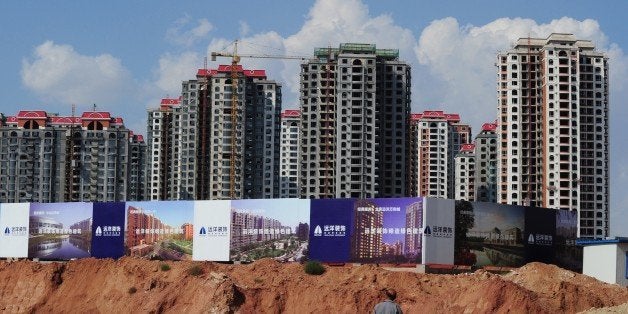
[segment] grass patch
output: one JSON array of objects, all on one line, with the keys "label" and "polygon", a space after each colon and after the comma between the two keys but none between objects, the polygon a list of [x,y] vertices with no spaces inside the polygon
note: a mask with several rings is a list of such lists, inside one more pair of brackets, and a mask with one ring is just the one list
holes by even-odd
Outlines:
[{"label": "grass patch", "polygon": [[137,292],[137,288],[133,286],[129,288],[128,291],[129,294],[133,294]]},{"label": "grass patch", "polygon": [[172,268],[166,263],[162,263],[161,265],[160,263],[160,267],[161,271],[168,271]]},{"label": "grass patch", "polygon": [[188,270],[188,274],[192,276],[198,276],[203,274],[204,273],[203,268],[199,265],[192,265]]},{"label": "grass patch", "polygon": [[312,275],[320,275],[324,273],[326,271],[325,268],[320,262],[316,261],[309,261],[304,265],[304,269],[305,273]]}]

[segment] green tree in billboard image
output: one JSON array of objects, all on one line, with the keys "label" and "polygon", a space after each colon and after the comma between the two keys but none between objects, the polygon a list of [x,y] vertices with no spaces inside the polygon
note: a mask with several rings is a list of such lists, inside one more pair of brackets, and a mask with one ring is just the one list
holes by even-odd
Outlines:
[{"label": "green tree in billboard image", "polygon": [[179,202],[162,201],[158,202],[127,202],[127,229],[125,242],[127,256],[140,257],[157,260],[191,260],[193,247],[193,202],[177,201]]},{"label": "green tree in billboard image", "polygon": [[455,248],[454,255],[454,263],[458,265],[467,265],[471,266],[476,264],[477,258],[475,254],[471,252],[471,251],[467,237],[467,232],[474,227],[474,221],[473,206],[469,201],[460,200],[455,202],[455,225],[454,248]]},{"label": "green tree in billboard image", "polygon": [[560,210],[556,210],[556,228],[555,251],[555,264],[561,267],[574,271],[582,272],[582,247],[576,246],[575,241],[577,237],[577,211]]},{"label": "green tree in billboard image", "polygon": [[304,259],[307,253],[309,232],[309,210],[300,209],[308,200],[285,199],[273,200],[249,200],[232,200],[231,224],[230,260],[247,262],[265,258],[274,258],[281,261],[299,261]]},{"label": "green tree in billboard image", "polygon": [[489,203],[457,201],[455,210],[456,216],[456,228],[454,260],[455,264],[481,266],[499,266],[518,267],[524,263],[525,249],[523,241],[523,233],[525,217],[523,206],[509,206]]}]

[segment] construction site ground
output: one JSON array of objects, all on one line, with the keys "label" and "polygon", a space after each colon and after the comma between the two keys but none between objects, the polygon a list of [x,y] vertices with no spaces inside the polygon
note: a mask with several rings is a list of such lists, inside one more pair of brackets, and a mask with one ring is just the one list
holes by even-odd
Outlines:
[{"label": "construction site ground", "polygon": [[628,288],[604,283],[587,276],[542,263],[531,263],[519,268],[497,274],[482,270],[458,274],[422,274],[419,268],[352,264],[327,266],[323,275],[307,275],[300,263],[282,263],[267,259],[244,265],[184,261],[176,262],[153,261],[130,258],[116,260],[84,259],[61,263],[46,263],[23,260],[14,262],[0,261],[0,312],[81,313],[302,313],[369,313],[383,298],[381,291],[384,287],[397,290],[398,301],[405,313],[575,313],[586,311],[597,313],[619,313],[628,311]]}]

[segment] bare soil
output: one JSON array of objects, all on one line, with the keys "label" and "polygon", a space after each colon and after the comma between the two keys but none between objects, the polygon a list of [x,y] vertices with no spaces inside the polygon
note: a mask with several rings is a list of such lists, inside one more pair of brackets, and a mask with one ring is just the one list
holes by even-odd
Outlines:
[{"label": "bare soil", "polygon": [[621,305],[628,302],[628,288],[606,284],[589,277],[546,264],[531,263],[504,275],[492,274],[482,270],[473,273],[454,275],[423,274],[414,272],[389,271],[374,265],[328,267],[323,275],[316,276],[305,274],[302,264],[282,263],[267,259],[246,265],[233,265],[205,262],[165,262],[123,258],[119,260],[82,259],[65,263],[41,263],[28,261],[0,262],[0,312],[85,313],[162,313],[369,313],[382,298],[381,291],[384,287],[397,290],[398,301],[405,313],[572,313]]}]

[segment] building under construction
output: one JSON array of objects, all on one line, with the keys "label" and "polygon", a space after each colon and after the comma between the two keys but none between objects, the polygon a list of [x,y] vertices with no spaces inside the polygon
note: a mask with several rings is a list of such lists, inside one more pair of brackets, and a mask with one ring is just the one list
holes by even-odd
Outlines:
[{"label": "building under construction", "polygon": [[150,165],[151,171],[151,199],[198,199],[279,198],[280,117],[281,111],[281,86],[274,81],[268,80],[264,70],[245,70],[240,66],[221,65],[216,69],[199,69],[195,79],[182,82],[181,98],[174,100],[163,100],[159,109],[149,110],[148,132],[151,149]]},{"label": "building under construction", "polygon": [[520,38],[513,48],[497,55],[498,91],[498,150],[497,201],[503,203],[576,210],[579,214],[580,237],[605,237],[609,235],[609,95],[609,72],[608,59],[604,53],[596,50],[592,41],[577,39],[574,35],[555,33],[545,38]]},{"label": "building under construction", "polygon": [[300,101],[302,122],[301,139],[301,198],[347,198],[398,197],[407,195],[407,181],[409,126],[408,119],[410,111],[410,66],[399,59],[399,52],[395,49],[378,49],[372,44],[345,43],[336,48],[318,48],[314,50],[314,58],[301,64],[300,83]]},{"label": "building under construction", "polygon": [[134,135],[125,127],[121,118],[112,117],[109,112],[90,111],[78,116],[56,116],[40,110],[20,111],[16,116],[8,116],[0,130],[0,203],[19,202],[123,201],[128,200],[143,200],[145,195],[145,156],[146,148],[142,136]]}]

